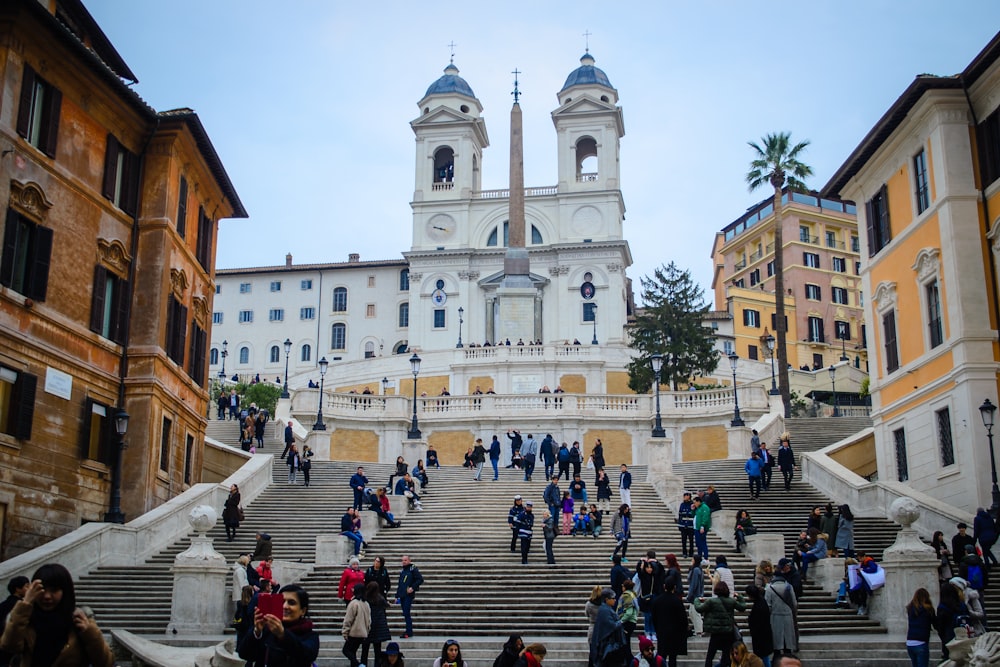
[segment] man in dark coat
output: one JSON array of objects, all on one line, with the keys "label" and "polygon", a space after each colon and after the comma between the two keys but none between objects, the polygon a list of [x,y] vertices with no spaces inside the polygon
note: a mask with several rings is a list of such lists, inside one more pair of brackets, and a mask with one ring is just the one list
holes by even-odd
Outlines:
[{"label": "man in dark coat", "polygon": [[984,508],[980,507],[974,519],[974,536],[979,543],[982,551],[984,561],[989,565],[995,565],[999,564],[991,550],[997,539],[997,534],[996,525],[993,518],[987,512]]},{"label": "man in dark coat", "polygon": [[627,568],[622,565],[620,554],[614,554],[612,558],[614,564],[610,572],[610,581],[611,589],[614,593],[616,598],[622,591],[622,583],[627,579],[631,579],[632,573]]},{"label": "man in dark coat", "polygon": [[515,454],[519,453],[523,443],[523,439],[518,430],[513,430],[513,436],[511,431],[506,432],[507,437],[510,441],[511,457],[511,463],[505,467],[510,468],[516,467],[514,460],[518,458]]},{"label": "man in dark coat", "polygon": [[501,450],[498,438],[494,434],[489,450],[489,457],[491,465],[493,469],[494,475],[493,481],[498,481],[498,465],[501,454]]},{"label": "man in dark coat", "polygon": [[541,443],[539,450],[539,454],[544,464],[544,471],[546,479],[551,479],[555,472],[555,464],[556,456],[554,439],[551,434],[547,434]]},{"label": "man in dark coat", "polygon": [[786,491],[790,490],[795,464],[794,454],[788,440],[782,440],[780,448],[777,455],[777,464],[783,475],[784,485]]},{"label": "man in dark coat", "polygon": [[353,508],[359,511],[363,510],[364,491],[368,483],[368,478],[364,475],[364,467],[358,466],[356,473],[350,479],[349,484],[352,488],[354,496]]},{"label": "man in dark coat", "polygon": [[411,612],[412,604],[416,594],[424,580],[419,570],[411,561],[409,555],[403,555],[399,575],[396,592],[396,601],[400,606],[405,622],[405,631],[401,638],[407,639],[413,636],[413,629]]},{"label": "man in dark coat", "polygon": [[521,552],[522,564],[527,564],[533,532],[534,517],[533,510],[533,502],[529,500],[524,503],[524,511],[519,514],[516,520],[516,524],[518,527],[518,533],[521,543]]},{"label": "man in dark coat", "polygon": [[294,443],[295,439],[292,420],[289,420],[284,430],[284,438],[285,446],[280,458],[284,460],[289,450]]},{"label": "man in dark coat", "polygon": [[559,475],[552,474],[550,477],[551,481],[546,487],[543,493],[543,500],[548,507],[550,513],[557,523],[561,512],[561,507],[562,499],[561,492],[558,485]]},{"label": "man in dark coat", "polygon": [[[684,602],[678,597],[671,584],[666,591],[653,599],[650,610],[654,630],[657,637],[657,654],[668,660],[672,657],[687,654],[688,618],[687,612]],[[675,659],[672,664],[677,664]]]},{"label": "man in dark coat", "polygon": [[958,532],[953,536],[951,541],[952,547],[952,555],[956,566],[960,565],[966,553],[965,549],[966,545],[975,545],[975,538],[966,533],[968,526],[963,521],[957,524]]},{"label": "man in dark coat", "polygon": [[752,640],[753,653],[763,659],[772,655],[774,651],[774,643],[772,633],[770,609],[764,599],[764,592],[752,583],[745,588],[746,597],[754,603],[748,615],[748,625]]}]

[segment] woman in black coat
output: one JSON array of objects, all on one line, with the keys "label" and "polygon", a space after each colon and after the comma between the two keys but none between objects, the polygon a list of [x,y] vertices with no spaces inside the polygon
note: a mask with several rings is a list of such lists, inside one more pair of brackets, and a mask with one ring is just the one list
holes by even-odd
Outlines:
[{"label": "woman in black coat", "polygon": [[661,656],[666,660],[669,667],[677,667],[677,655],[687,655],[688,617],[684,603],[677,595],[671,583],[666,583],[666,591],[653,599],[650,611],[657,638],[657,654]]},{"label": "woman in black coat", "polygon": [[752,638],[753,653],[763,659],[772,655],[774,651],[774,645],[770,617],[770,610],[764,599],[763,591],[754,584],[749,584],[744,591],[748,598],[753,604],[748,616],[748,625],[750,634]]},{"label": "woman in black coat", "polygon": [[[384,597],[388,597],[391,584],[390,576],[386,568],[384,556],[376,556],[373,561],[373,565],[366,570],[364,577],[365,585],[373,581],[377,583]],[[367,661],[362,660],[366,665]]]},{"label": "woman in black coat", "polygon": [[[363,644],[361,662],[366,665],[371,663],[368,662],[370,648],[374,646],[375,665],[381,661],[381,644],[390,640],[391,636],[386,613],[388,604],[377,581],[367,581],[365,588],[365,599],[369,604],[371,612],[371,624],[368,637]],[[382,571],[385,572],[383,563]]]},{"label": "woman in black coat", "polygon": [[222,514],[223,522],[226,528],[227,541],[232,542],[236,535],[236,530],[240,524],[239,517],[241,498],[238,486],[234,483],[230,489],[229,494],[224,504],[224,508]]}]

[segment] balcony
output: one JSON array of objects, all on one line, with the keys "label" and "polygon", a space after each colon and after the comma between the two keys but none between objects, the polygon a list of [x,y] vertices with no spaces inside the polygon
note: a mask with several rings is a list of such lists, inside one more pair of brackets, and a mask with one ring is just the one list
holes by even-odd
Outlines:
[{"label": "balcony", "polygon": [[598,179],[598,173],[594,172],[595,173],[582,173],[577,176],[577,182],[581,183],[586,182],[596,182]]},{"label": "balcony", "polygon": [[734,269],[735,271],[739,271],[747,267],[747,262],[744,258],[743,260],[738,261],[735,265]]},{"label": "balcony", "polygon": [[827,239],[826,246],[829,248],[844,250],[846,249],[846,245],[843,241],[839,241]]},{"label": "balcony", "polygon": [[452,181],[450,182],[436,182],[432,184],[432,191],[449,191],[454,189],[454,182]]},{"label": "balcony", "polygon": [[[474,198],[481,199],[504,199],[509,198],[510,193],[509,189],[496,189],[494,190],[485,190],[473,194]],[[558,192],[558,186],[539,187],[525,188],[525,197],[546,196],[556,195]]]}]

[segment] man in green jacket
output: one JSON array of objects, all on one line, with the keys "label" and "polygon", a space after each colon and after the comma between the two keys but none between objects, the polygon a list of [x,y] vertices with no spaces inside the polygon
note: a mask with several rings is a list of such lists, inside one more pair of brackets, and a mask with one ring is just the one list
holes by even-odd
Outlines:
[{"label": "man in green jacket", "polygon": [[695,507],[694,520],[695,541],[696,551],[701,558],[707,560],[709,557],[707,542],[707,537],[708,533],[711,529],[711,509],[704,503],[700,497],[696,497],[693,502]]}]

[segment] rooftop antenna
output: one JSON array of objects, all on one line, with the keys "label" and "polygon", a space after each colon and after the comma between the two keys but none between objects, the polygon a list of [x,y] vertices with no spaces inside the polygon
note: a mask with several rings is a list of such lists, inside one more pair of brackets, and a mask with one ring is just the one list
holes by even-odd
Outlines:
[{"label": "rooftop antenna", "polygon": [[452,64],[454,63],[455,49],[456,44],[455,44],[453,40],[448,44],[448,45],[450,49],[450,63]]},{"label": "rooftop antenna", "polygon": [[519,100],[520,94],[521,94],[518,87],[518,76],[521,72],[515,68],[511,73],[515,75],[514,85],[514,89],[512,93],[514,99],[514,103],[517,104]]},{"label": "rooftop antenna", "polygon": [[585,35],[585,47],[586,53],[589,53],[589,36],[593,35],[590,33],[588,28],[583,35],[584,37]]}]

